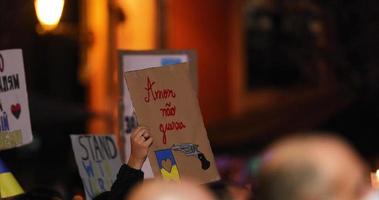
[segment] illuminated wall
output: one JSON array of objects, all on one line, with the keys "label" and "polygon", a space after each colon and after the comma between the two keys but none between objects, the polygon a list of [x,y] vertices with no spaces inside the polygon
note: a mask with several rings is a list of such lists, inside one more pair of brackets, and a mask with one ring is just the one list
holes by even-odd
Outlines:
[{"label": "illuminated wall", "polygon": [[88,89],[88,105],[90,110],[96,114],[89,122],[89,132],[94,133],[104,133],[117,132],[119,127],[118,120],[119,85],[118,74],[118,64],[117,49],[129,49],[133,50],[152,49],[156,47],[156,7],[155,0],[147,0],[143,1],[135,0],[99,0],[93,1],[87,0],[83,0],[82,15],[83,22],[81,26],[82,30],[86,37],[82,52],[82,71],[80,75],[82,80],[87,83]]}]

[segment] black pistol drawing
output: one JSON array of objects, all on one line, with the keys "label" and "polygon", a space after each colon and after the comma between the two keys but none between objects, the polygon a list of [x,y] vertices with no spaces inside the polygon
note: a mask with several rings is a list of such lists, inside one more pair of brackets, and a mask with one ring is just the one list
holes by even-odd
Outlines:
[{"label": "black pistol drawing", "polygon": [[179,151],[183,152],[186,156],[197,156],[197,157],[201,162],[201,167],[203,170],[207,170],[210,166],[210,162],[208,161],[203,153],[198,150],[199,145],[194,144],[190,143],[184,143],[180,144],[175,144],[170,148],[175,151]]}]

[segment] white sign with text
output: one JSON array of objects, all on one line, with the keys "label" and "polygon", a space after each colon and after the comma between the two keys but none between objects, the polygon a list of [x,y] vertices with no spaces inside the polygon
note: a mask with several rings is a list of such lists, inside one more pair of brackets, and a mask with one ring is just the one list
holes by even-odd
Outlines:
[{"label": "white sign with text", "polygon": [[113,183],[116,179],[118,171],[121,166],[121,160],[117,148],[114,136],[112,135],[71,135],[72,146],[74,152],[75,158],[83,184],[87,200],[91,200],[92,199],[103,192],[110,191],[111,187]]},{"label": "white sign with text", "polygon": [[28,101],[27,88],[25,78],[23,58],[21,49],[13,49],[9,50],[4,50],[0,51],[0,150],[8,149],[24,145],[32,142],[33,138],[31,127]]}]

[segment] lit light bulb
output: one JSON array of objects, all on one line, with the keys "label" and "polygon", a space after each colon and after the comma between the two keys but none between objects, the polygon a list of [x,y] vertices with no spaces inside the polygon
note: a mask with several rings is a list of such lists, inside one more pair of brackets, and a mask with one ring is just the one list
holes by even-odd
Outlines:
[{"label": "lit light bulb", "polygon": [[37,16],[38,19],[40,23],[45,30],[51,30],[55,28],[58,24],[60,20],[62,13],[64,5],[64,0],[35,0],[35,8]]}]

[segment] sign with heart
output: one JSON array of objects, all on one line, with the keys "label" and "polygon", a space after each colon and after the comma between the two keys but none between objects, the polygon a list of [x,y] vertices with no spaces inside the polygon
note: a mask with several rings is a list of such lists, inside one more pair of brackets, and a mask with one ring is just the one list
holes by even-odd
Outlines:
[{"label": "sign with heart", "polygon": [[[138,51],[122,50],[119,51],[120,57],[120,76],[121,74],[120,80],[124,78],[124,73],[131,71],[152,68],[160,68],[179,63],[188,62],[190,63],[191,82],[197,92],[197,65],[195,52],[191,50],[146,50]],[[120,132],[125,134],[123,134],[125,141],[124,147],[125,151],[125,160],[128,160],[131,152],[130,145],[130,134],[138,124],[133,105],[131,103],[131,99],[127,84],[125,81],[120,81],[122,101],[120,101],[120,112],[122,116],[122,127]],[[154,177],[149,159],[147,159],[142,168],[145,180]]]},{"label": "sign with heart", "polygon": [[162,163],[162,168],[166,170],[167,172],[171,172],[172,168],[173,167],[170,159],[169,159],[162,160],[162,161],[161,165]]},{"label": "sign with heart", "polygon": [[19,103],[11,105],[11,111],[14,117],[18,119],[21,113],[21,107]]},{"label": "sign with heart", "polygon": [[189,63],[181,63],[163,67],[138,70],[125,73],[125,77],[139,124],[148,128],[154,141],[151,147],[148,157],[155,177],[167,180],[179,181],[187,177],[199,183],[206,183],[216,181],[220,178],[216,167],[214,158],[201,113],[195,90],[191,81],[190,70]]},{"label": "sign with heart", "polygon": [[30,121],[27,88],[25,79],[24,68],[22,53],[21,49],[13,49],[11,50],[4,50],[0,51],[0,150],[12,148],[27,144],[31,142],[33,138],[32,134]]}]

